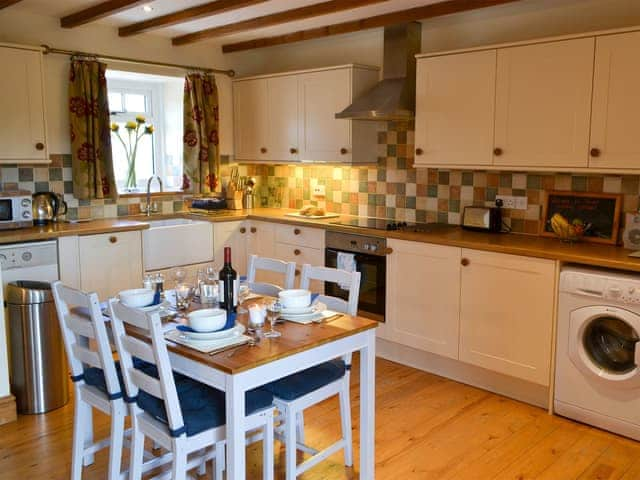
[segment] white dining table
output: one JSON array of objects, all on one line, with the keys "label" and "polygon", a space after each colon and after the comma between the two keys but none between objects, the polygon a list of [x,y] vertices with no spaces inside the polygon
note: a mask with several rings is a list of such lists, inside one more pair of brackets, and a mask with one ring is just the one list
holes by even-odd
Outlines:
[{"label": "white dining table", "polygon": [[246,446],[244,422],[245,412],[245,392],[291,374],[350,353],[360,352],[360,459],[359,468],[360,478],[369,480],[374,478],[375,453],[374,449],[375,413],[375,329],[377,322],[365,318],[346,315],[330,323],[301,325],[289,322],[279,326],[283,336],[273,339],[264,338],[257,346],[245,345],[236,349],[211,355],[168,341],[168,348],[173,369],[192,378],[226,393],[227,465],[227,479],[246,479],[245,456]]}]

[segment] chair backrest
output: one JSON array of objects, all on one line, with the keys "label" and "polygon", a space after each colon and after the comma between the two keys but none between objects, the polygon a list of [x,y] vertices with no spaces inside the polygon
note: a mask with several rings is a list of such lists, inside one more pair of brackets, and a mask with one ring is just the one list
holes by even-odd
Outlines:
[{"label": "chair backrest", "polygon": [[[111,399],[119,398],[122,394],[116,371],[115,365],[107,332],[98,297],[96,293],[86,293],[63,285],[59,280],[52,284],[52,291],[69,364],[74,382],[82,382],[85,365],[101,369],[104,374],[108,394]],[[91,349],[91,340],[95,341],[96,349]]]},{"label": "chair backrest", "polygon": [[311,279],[315,280],[334,283],[338,284],[341,288],[348,289],[349,293],[347,301],[336,297],[324,295],[319,295],[318,300],[326,304],[329,309],[355,316],[358,310],[358,301],[360,286],[361,273],[356,271],[350,272],[333,268],[312,266],[308,264],[304,264],[302,270],[300,288],[305,289],[309,289]]},{"label": "chair backrest", "polygon": [[250,255],[248,268],[247,279],[252,292],[272,296],[277,296],[282,287],[270,283],[260,282],[256,282],[256,274],[258,270],[268,271],[284,275],[283,289],[290,289],[294,286],[296,263],[273,259],[256,255]]},{"label": "chair backrest", "polygon": [[[108,301],[114,340],[120,359],[122,374],[127,394],[131,398],[136,398],[141,390],[163,401],[165,406],[170,431],[173,436],[180,436],[184,429],[184,424],[172,370],[164,337],[160,318],[157,312],[147,313],[123,305],[113,298]],[[158,378],[146,372],[133,367],[133,356],[156,366]],[[150,338],[150,343],[127,333],[126,327],[136,327],[141,334]]]}]

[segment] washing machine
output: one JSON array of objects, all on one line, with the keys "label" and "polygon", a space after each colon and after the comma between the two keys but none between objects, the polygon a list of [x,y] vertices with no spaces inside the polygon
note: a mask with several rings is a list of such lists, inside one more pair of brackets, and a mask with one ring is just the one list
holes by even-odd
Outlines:
[{"label": "washing machine", "polygon": [[605,270],[567,267],[560,274],[554,405],[557,414],[629,437],[640,441],[640,274],[629,274]]}]

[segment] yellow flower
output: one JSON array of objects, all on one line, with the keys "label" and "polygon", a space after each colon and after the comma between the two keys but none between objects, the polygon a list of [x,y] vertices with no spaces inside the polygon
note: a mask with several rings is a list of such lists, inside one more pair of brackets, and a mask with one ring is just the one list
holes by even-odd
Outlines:
[{"label": "yellow flower", "polygon": [[136,122],[141,124],[145,123],[146,119],[144,116],[140,115],[136,116]]},{"label": "yellow flower", "polygon": [[110,128],[112,132],[118,132],[119,128],[119,125],[115,122],[111,124]]},{"label": "yellow flower", "polygon": [[145,127],[145,134],[153,134],[154,130],[154,126],[153,125],[149,125]]},{"label": "yellow flower", "polygon": [[133,121],[128,121],[127,123],[126,121],[125,128],[128,130],[135,130],[137,127],[137,123]]}]

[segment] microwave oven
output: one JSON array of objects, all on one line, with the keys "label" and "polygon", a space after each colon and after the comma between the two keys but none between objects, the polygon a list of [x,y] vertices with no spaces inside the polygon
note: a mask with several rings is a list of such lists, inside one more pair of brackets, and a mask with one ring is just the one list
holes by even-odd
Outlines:
[{"label": "microwave oven", "polygon": [[33,226],[32,197],[30,192],[22,191],[8,191],[4,192],[0,192],[0,230],[23,228]]}]

